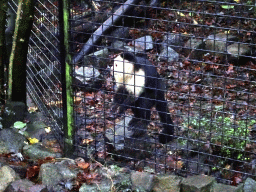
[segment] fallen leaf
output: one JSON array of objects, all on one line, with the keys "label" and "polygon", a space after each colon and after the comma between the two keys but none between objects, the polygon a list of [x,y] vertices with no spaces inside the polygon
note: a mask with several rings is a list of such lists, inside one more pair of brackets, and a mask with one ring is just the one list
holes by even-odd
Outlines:
[{"label": "fallen leaf", "polygon": [[39,142],[40,141],[36,138],[28,138],[30,144],[34,144]]}]

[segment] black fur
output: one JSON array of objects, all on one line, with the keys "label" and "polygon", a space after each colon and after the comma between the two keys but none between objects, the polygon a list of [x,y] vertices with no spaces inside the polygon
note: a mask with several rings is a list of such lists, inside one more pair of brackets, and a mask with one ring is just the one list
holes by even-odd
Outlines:
[{"label": "black fur", "polygon": [[145,133],[146,128],[150,121],[151,111],[150,111],[153,106],[156,106],[156,110],[157,110],[164,128],[162,132],[159,136],[159,141],[162,143],[166,143],[172,140],[172,136],[174,133],[174,128],[172,120],[168,112],[167,102],[164,96],[164,91],[166,87],[163,81],[157,71],[155,66],[145,58],[140,57],[136,57],[131,53],[122,53],[122,58],[130,62],[134,63],[134,73],[141,69],[145,72],[145,84],[143,90],[140,94],[138,98],[136,98],[128,92],[124,85],[117,87],[116,92],[114,99],[115,107],[114,105],[113,111],[115,111],[119,105],[119,111],[117,115],[119,117],[123,113],[129,108],[131,108],[134,114],[134,118],[130,122],[129,126],[134,128],[141,127],[141,130],[134,129],[134,135],[138,136]]}]

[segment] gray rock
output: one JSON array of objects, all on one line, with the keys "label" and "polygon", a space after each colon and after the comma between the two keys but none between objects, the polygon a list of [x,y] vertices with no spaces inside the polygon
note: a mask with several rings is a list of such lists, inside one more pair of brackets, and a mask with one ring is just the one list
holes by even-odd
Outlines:
[{"label": "gray rock", "polygon": [[[143,124],[137,123],[136,127],[130,127],[129,124],[132,119],[132,116],[125,116],[124,118],[116,122],[110,129],[106,130],[106,134],[105,135],[107,140],[106,144],[110,145],[117,151],[120,156],[125,157],[140,159],[144,159],[149,156],[152,155],[154,149],[151,147],[151,143],[147,134],[146,133],[146,129]],[[145,133],[141,133],[141,131],[137,131],[140,129],[145,129]],[[140,153],[137,152],[140,151]]]},{"label": "gray rock", "polygon": [[107,48],[106,48],[99,50],[88,55],[89,56],[103,57],[107,57],[109,53]]},{"label": "gray rock", "polygon": [[129,52],[132,52],[136,54],[137,53],[144,53],[144,50],[142,50],[133,46],[124,46],[124,49],[121,49],[121,50]]},{"label": "gray rock", "polygon": [[29,188],[29,192],[48,192],[48,190],[45,185],[39,184],[35,184],[37,185],[33,185],[33,186]]},{"label": "gray rock", "polygon": [[126,45],[126,43],[122,41],[116,40],[118,41],[113,42],[111,45],[111,49],[115,50],[113,51],[121,49],[123,50]]},{"label": "gray rock", "polygon": [[251,54],[251,48],[247,45],[245,44],[236,43],[229,45],[227,48],[227,52],[229,55],[229,59],[232,60],[239,61],[237,60],[241,57],[247,56]]},{"label": "gray rock", "polygon": [[124,148],[124,144],[125,138],[127,138],[132,137],[133,133],[134,132],[128,129],[129,122],[132,120],[132,116],[125,116],[125,118],[116,123],[113,127],[107,130],[106,131],[106,137],[115,148],[117,150],[123,150]]},{"label": "gray rock", "polygon": [[195,176],[190,177],[183,179],[183,180],[181,184],[181,191],[188,192],[186,191],[201,192],[210,192],[211,188],[215,181],[215,178],[213,177],[202,175],[197,175]]},{"label": "gray rock", "polygon": [[152,191],[155,177],[154,175],[144,172],[133,172],[131,173],[132,189],[135,190],[143,191],[147,192]]},{"label": "gray rock", "polygon": [[155,184],[152,191],[155,192],[165,191],[180,192],[180,184],[182,180],[182,178],[174,175],[167,175],[163,176],[157,176],[155,180]]},{"label": "gray rock", "polygon": [[80,188],[79,187],[79,192],[110,192],[111,190],[111,185],[109,184],[104,184],[104,182],[101,182],[101,183],[97,185],[95,184],[89,185],[85,183],[84,182]]},{"label": "gray rock", "polygon": [[110,49],[113,51],[121,52],[120,51],[132,52],[136,54],[137,53],[144,53],[144,50],[139,47],[132,46],[128,46],[125,42],[121,41],[116,41],[112,43]]},{"label": "gray rock", "polygon": [[10,183],[18,179],[19,179],[19,177],[15,172],[13,169],[8,166],[4,166],[0,168],[0,192],[3,192]]},{"label": "gray rock", "polygon": [[250,178],[247,178],[244,184],[244,192],[256,192],[256,181]]},{"label": "gray rock", "polygon": [[110,165],[112,166],[105,167],[101,167],[94,172],[96,172],[103,177],[101,177],[101,182],[96,185],[95,183],[89,185],[84,183],[81,187],[80,186],[79,192],[104,191],[102,192],[117,191],[131,191],[131,187],[132,185],[131,181],[130,174],[124,171],[124,169],[120,168],[119,167],[115,165]]},{"label": "gray rock", "polygon": [[70,160],[63,160],[63,161],[55,163],[56,164],[50,163],[48,163],[42,164],[40,170],[39,175],[39,179],[42,183],[43,184],[50,188],[54,191],[58,191],[62,189],[60,188],[63,187],[63,183],[61,186],[60,184],[66,181],[72,180],[72,179],[76,178],[80,170],[72,168],[73,167],[75,166],[75,162]]},{"label": "gray rock", "polygon": [[31,187],[35,184],[33,182],[27,179],[20,179],[18,180],[17,180],[13,182],[6,188],[5,192],[28,192],[30,187]]},{"label": "gray rock", "polygon": [[223,33],[218,33],[220,34],[212,35],[208,36],[205,40],[205,47],[206,49],[212,51],[221,52],[223,53],[216,53],[214,54],[221,55],[227,51],[226,49],[228,45],[232,44],[232,40],[233,41],[237,40],[237,37],[232,35],[228,35]]},{"label": "gray rock", "polygon": [[88,84],[88,81],[92,80],[99,77],[100,75],[99,71],[96,68],[92,67],[88,67],[84,66],[86,67],[82,67],[75,69],[76,76],[74,77],[84,84]]},{"label": "gray rock", "polygon": [[136,39],[133,44],[134,44],[135,47],[140,50],[145,50],[145,51],[153,49],[153,39],[152,37],[148,35],[149,36],[146,36]]},{"label": "gray rock", "polygon": [[249,46],[245,44],[235,43],[230,45],[227,47],[227,51],[229,55],[230,53],[233,57],[237,57],[243,55],[247,55],[249,54],[251,50]]},{"label": "gray rock", "polygon": [[24,145],[27,140],[24,136],[18,133],[12,129],[4,129],[0,131],[0,154],[3,153],[16,153],[21,152]]},{"label": "gray rock", "polygon": [[184,35],[177,33],[169,33],[163,37],[163,45],[168,46],[173,45],[177,45],[181,46],[184,42],[184,37],[185,39]]},{"label": "gray rock", "polygon": [[179,55],[175,50],[170,47],[164,47],[164,48],[161,52],[158,58],[159,61],[173,62],[178,61],[179,57]]},{"label": "gray rock", "polygon": [[75,84],[82,87],[80,88],[84,91],[95,91],[95,89],[97,89],[101,88],[104,81],[105,80],[101,75],[99,71],[96,66],[98,66],[98,62],[96,57],[90,59],[95,60],[90,62],[92,62],[92,65],[89,67],[85,66],[75,69],[74,80],[74,84]]},{"label": "gray rock", "polygon": [[219,183],[215,183],[213,186],[213,188],[211,192],[242,192],[243,187],[244,186],[240,185],[237,187],[229,185],[227,185]]},{"label": "gray rock", "polygon": [[24,155],[26,155],[30,157],[32,159],[43,159],[47,157],[52,157],[57,158],[61,157],[61,154],[59,153],[52,152],[48,149],[39,144],[36,144],[32,145],[28,145],[24,146],[23,151]]},{"label": "gray rock", "polygon": [[202,58],[202,57],[205,53],[206,52],[202,49],[204,49],[205,45],[204,41],[202,39],[192,38],[188,40],[185,44],[183,49],[186,57],[187,56],[189,55],[190,58],[194,58],[198,59]]}]

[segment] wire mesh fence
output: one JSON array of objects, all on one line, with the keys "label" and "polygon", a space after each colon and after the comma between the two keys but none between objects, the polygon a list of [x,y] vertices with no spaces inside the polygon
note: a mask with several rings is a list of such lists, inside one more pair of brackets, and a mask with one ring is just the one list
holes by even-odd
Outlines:
[{"label": "wire mesh fence", "polygon": [[[80,1],[70,1],[70,51],[72,58],[74,98],[75,154],[86,157],[90,156],[106,162],[113,162],[132,167],[138,170],[147,169],[160,173],[171,172],[184,176],[195,174],[205,174],[215,176],[219,181],[231,184],[237,184],[248,176],[255,177],[255,52],[255,2],[239,0],[231,1],[184,1],[132,0],[108,1],[100,0]],[[36,96],[46,106],[45,110],[54,117],[61,117],[61,108],[58,104],[61,99],[59,73],[57,29],[58,20],[54,17],[59,13],[53,1],[38,1],[38,19],[32,32],[28,71],[28,87],[37,87]]]},{"label": "wire mesh fence", "polygon": [[[77,139],[77,152],[81,154],[86,153],[107,160],[126,161],[126,165],[134,166],[136,169],[151,168],[158,172],[175,172],[182,175],[203,173],[216,176],[220,181],[229,183],[234,182],[234,178],[242,178],[256,175],[252,167],[255,157],[254,147],[255,111],[255,60],[254,55],[255,44],[254,19],[255,11],[254,2],[242,1],[227,2],[221,1],[99,1],[78,2],[71,4],[71,53],[73,54],[75,98],[76,102],[74,108],[76,121]],[[174,127],[173,141],[164,144],[157,137],[171,133],[171,123]],[[136,56],[134,60],[121,55],[119,63],[114,60],[123,52],[130,52]],[[112,109],[113,101],[118,104],[119,117]],[[158,103],[168,103],[168,108]],[[131,60],[134,65],[127,65]],[[170,116],[173,121],[167,120]]]},{"label": "wire mesh fence", "polygon": [[63,112],[62,103],[61,78],[59,42],[59,24],[58,20],[59,15],[58,4],[56,1],[46,0],[42,0],[40,1],[35,1],[35,11],[33,28],[31,34],[28,54],[27,69],[27,88],[28,94],[42,112],[52,120],[48,123],[53,128],[55,135],[62,145],[63,137],[63,121],[62,123]]}]

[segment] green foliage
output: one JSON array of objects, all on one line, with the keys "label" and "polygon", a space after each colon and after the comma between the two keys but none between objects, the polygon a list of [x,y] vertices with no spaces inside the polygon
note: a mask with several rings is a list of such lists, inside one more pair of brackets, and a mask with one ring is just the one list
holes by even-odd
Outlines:
[{"label": "green foliage", "polygon": [[187,132],[187,137],[191,140],[193,144],[201,143],[202,145],[210,141],[213,152],[225,157],[230,158],[242,159],[243,155],[243,151],[245,150],[246,144],[250,143],[249,134],[250,134],[249,129],[256,121],[254,120],[237,120],[230,117],[226,117],[217,110],[215,117],[207,117],[209,116],[199,118],[195,117],[191,117],[182,124],[187,128],[186,134]]},{"label": "green foliage", "polygon": [[14,124],[14,128],[19,129],[24,129],[22,128],[26,127],[26,123],[24,123],[20,121],[16,121]]},{"label": "green foliage", "polygon": [[234,9],[235,6],[233,5],[222,5],[220,6],[224,9]]}]

